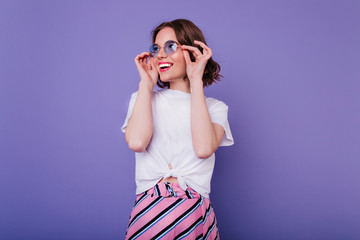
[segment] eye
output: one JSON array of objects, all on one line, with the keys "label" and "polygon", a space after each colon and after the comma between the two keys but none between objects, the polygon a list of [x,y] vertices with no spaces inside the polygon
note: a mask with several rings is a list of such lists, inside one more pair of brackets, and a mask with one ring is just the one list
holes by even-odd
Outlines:
[{"label": "eye", "polygon": [[170,40],[166,42],[164,46],[165,50],[166,49],[171,53],[175,52],[177,48],[177,45],[175,41],[171,40]]},{"label": "eye", "polygon": [[176,51],[177,47],[177,44],[174,42],[170,42],[172,43],[169,43],[168,47],[170,48],[174,51]]},{"label": "eye", "polygon": [[152,44],[154,45],[150,46],[150,50],[149,48],[150,52],[156,52],[160,49],[159,48],[157,44]]},{"label": "eye", "polygon": [[168,43],[168,48],[169,48],[175,52],[177,47],[176,43],[172,41]]}]

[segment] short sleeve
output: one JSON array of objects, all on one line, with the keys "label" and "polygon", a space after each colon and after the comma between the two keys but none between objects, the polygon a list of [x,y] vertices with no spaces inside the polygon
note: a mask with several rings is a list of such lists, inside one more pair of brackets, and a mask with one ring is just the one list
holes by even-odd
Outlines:
[{"label": "short sleeve", "polygon": [[125,132],[125,130],[128,124],[128,120],[130,119],[133,109],[137,96],[137,92],[136,92],[132,94],[130,99],[127,115],[123,125],[121,128],[121,130],[124,134]]},{"label": "short sleeve", "polygon": [[223,139],[221,141],[219,146],[229,146],[234,144],[234,142],[229,124],[228,119],[228,107],[224,102],[211,98],[207,98],[207,103],[211,120],[214,123],[216,123],[220,125],[224,128],[225,132]]}]

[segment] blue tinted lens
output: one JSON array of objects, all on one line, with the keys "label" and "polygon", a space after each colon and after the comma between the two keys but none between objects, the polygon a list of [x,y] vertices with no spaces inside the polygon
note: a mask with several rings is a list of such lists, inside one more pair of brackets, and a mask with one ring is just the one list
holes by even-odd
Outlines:
[{"label": "blue tinted lens", "polygon": [[149,51],[151,56],[154,57],[156,56],[159,51],[159,46],[156,44],[154,44],[150,46]]},{"label": "blue tinted lens", "polygon": [[173,54],[177,49],[177,45],[176,42],[175,42],[171,40],[169,41],[167,41],[164,46],[164,51],[169,55]]}]

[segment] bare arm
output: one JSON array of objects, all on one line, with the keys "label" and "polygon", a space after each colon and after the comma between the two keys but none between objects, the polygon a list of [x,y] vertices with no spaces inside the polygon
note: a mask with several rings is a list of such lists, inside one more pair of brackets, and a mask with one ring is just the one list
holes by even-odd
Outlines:
[{"label": "bare arm", "polygon": [[[208,60],[212,55],[211,49],[203,43],[199,41],[194,41],[204,49],[202,54],[199,49],[191,46],[182,45],[187,66],[186,72],[190,82],[191,94],[191,130],[194,150],[198,158],[207,158],[215,152],[219,145],[225,133],[224,129],[220,124],[212,123],[206,103],[203,87],[202,79],[205,67]],[[188,50],[192,52],[195,58],[195,62],[191,62]]]},{"label": "bare arm", "polygon": [[148,63],[147,58],[150,53],[144,52],[136,56],[135,61],[137,67],[140,75],[141,80],[139,84],[139,88],[137,97],[134,105],[133,110],[126,129],[125,133],[125,137],[127,142],[130,149],[136,152],[143,152],[148,145],[151,139],[153,132],[152,109],[151,101],[153,89],[156,83],[158,76],[156,69],[153,64],[151,57]]},{"label": "bare arm", "polygon": [[197,84],[192,83],[191,88],[191,130],[194,150],[198,158],[208,158],[215,152],[219,145],[225,133],[224,128],[220,125],[212,122],[210,116],[206,103],[203,88],[203,83],[199,81],[199,83]]}]

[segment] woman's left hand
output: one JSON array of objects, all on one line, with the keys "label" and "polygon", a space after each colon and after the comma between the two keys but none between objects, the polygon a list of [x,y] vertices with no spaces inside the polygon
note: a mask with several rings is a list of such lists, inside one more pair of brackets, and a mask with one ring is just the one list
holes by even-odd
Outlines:
[{"label": "woman's left hand", "polygon": [[[202,47],[203,49],[203,53],[196,47],[186,45],[182,45],[182,47],[186,63],[186,72],[190,82],[195,81],[202,80],[205,68],[207,61],[211,58],[212,54],[211,50],[207,45],[202,42],[195,40],[194,43]],[[189,50],[192,53],[195,58],[195,62],[192,62],[190,58]]]}]

